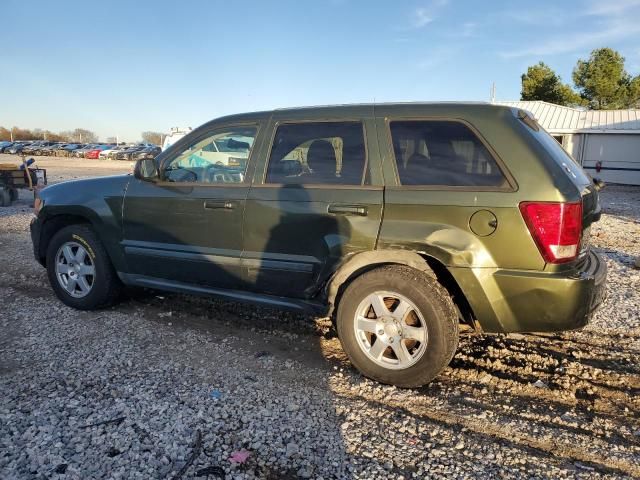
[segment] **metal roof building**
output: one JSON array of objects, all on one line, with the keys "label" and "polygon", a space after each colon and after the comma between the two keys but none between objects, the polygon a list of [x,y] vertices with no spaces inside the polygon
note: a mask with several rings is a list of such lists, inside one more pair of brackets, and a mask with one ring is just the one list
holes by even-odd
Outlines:
[{"label": "metal roof building", "polygon": [[582,167],[593,176],[598,176],[607,182],[640,185],[640,109],[618,110],[588,110],[562,106],[541,101],[512,101],[495,103],[522,109],[531,113],[542,127],[557,139]]}]

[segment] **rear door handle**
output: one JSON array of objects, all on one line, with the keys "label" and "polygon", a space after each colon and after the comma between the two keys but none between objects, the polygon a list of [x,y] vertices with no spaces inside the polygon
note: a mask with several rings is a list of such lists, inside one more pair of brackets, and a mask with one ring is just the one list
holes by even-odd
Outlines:
[{"label": "rear door handle", "polygon": [[204,200],[204,209],[216,209],[233,210],[235,207],[234,203],[228,200]]},{"label": "rear door handle", "polygon": [[328,208],[328,213],[332,214],[341,215],[367,216],[368,212],[367,206],[361,205],[349,205],[335,204],[331,204]]}]

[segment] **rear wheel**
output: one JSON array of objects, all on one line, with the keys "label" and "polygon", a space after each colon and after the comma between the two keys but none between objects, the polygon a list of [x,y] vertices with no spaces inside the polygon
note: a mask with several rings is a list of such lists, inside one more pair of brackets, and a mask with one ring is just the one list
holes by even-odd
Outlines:
[{"label": "rear wheel", "polygon": [[107,306],[115,302],[121,292],[121,284],[104,248],[92,229],[85,225],[71,225],[60,230],[52,238],[47,249],[47,270],[50,283],[59,299],[68,306],[83,310],[90,310]]},{"label": "rear wheel", "polygon": [[413,268],[402,266],[386,266],[377,268],[358,277],[347,287],[338,305],[337,322],[338,333],[344,349],[354,366],[366,376],[383,383],[391,384],[401,387],[418,387],[430,382],[447,366],[454,354],[458,343],[458,317],[453,303],[447,292],[435,279]]}]

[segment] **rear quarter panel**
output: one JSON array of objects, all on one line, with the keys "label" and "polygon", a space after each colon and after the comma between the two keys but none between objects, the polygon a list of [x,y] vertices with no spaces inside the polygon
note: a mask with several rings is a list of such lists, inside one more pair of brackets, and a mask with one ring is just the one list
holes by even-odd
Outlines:
[{"label": "rear quarter panel", "polygon": [[[437,259],[448,268],[466,295],[483,328],[488,331],[504,331],[506,327],[502,323],[508,316],[502,315],[504,298],[496,276],[501,271],[521,271],[544,272],[547,266],[530,234],[519,210],[519,204],[524,201],[576,201],[580,199],[580,189],[576,187],[548,156],[544,149],[522,130],[527,128],[510,108],[485,105],[439,104],[435,105],[376,106],[376,118],[385,185],[385,208],[378,244],[380,249],[407,249],[424,253]],[[491,152],[511,184],[510,189],[483,189],[476,187],[400,186],[396,172],[389,122],[395,120],[459,120],[470,126]],[[472,215],[479,210],[490,210],[497,220],[497,228],[489,236],[479,236],[472,231],[469,223]]]}]

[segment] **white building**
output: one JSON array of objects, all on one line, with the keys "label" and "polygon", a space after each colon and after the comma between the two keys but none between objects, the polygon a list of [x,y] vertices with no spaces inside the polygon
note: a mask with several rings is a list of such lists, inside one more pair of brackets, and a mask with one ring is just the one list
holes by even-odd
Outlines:
[{"label": "white building", "polygon": [[500,104],[519,108],[531,112],[541,126],[554,136],[573,157],[590,174],[607,182],[614,183],[640,185],[640,109],[618,110],[586,110],[562,106],[540,101],[517,101],[515,102],[495,102]]}]

